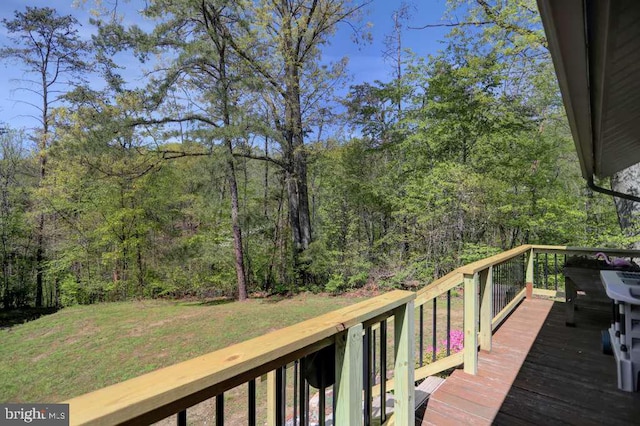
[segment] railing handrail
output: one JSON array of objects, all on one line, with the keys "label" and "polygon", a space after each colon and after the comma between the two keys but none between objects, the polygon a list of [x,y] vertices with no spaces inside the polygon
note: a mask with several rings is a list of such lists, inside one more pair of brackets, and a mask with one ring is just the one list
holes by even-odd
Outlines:
[{"label": "railing handrail", "polygon": [[170,366],[146,374],[66,401],[70,406],[71,424],[117,424],[134,420],[148,422],[156,421],[193,405],[270,371],[279,366],[313,352],[332,343],[332,337],[354,326],[388,314],[392,316],[393,310],[415,299],[415,292],[395,290],[373,298],[243,342]]},{"label": "railing handrail", "polygon": [[534,251],[542,253],[553,253],[576,254],[583,254],[596,253],[600,252],[609,255],[624,257],[640,257],[640,250],[626,249],[598,248],[582,247],[564,246],[542,245],[531,245],[531,247]]},{"label": "railing handrail", "polygon": [[471,263],[458,268],[462,274],[471,275],[480,271],[507,261],[523,254],[531,250],[533,246],[528,244],[525,244],[497,254]]},{"label": "railing handrail", "polygon": [[435,297],[445,293],[449,290],[462,283],[465,275],[471,275],[511,259],[532,250],[536,252],[575,254],[585,254],[601,252],[608,255],[628,257],[640,256],[640,250],[599,248],[546,245],[540,245],[524,244],[498,254],[469,263],[455,269],[442,277],[435,280],[416,292],[417,296],[415,303],[416,307],[427,302]]}]

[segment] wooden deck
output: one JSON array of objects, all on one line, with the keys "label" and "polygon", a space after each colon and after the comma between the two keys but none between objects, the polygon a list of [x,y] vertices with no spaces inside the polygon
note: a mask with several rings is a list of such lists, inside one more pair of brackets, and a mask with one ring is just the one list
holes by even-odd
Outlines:
[{"label": "wooden deck", "polygon": [[616,365],[613,357],[602,354],[600,346],[600,331],[608,327],[610,315],[607,306],[582,305],[575,313],[576,327],[565,327],[566,313],[564,303],[535,299],[524,301],[520,306],[495,334],[492,352],[480,351],[478,376],[468,375],[457,369],[431,397],[426,408],[417,413],[422,425],[523,424],[627,425],[640,423],[640,393],[628,393],[617,390]]}]

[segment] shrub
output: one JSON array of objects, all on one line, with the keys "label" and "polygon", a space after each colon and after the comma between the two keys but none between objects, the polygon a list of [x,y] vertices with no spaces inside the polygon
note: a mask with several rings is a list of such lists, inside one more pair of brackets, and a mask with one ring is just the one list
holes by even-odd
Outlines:
[{"label": "shrub", "polygon": [[[450,355],[461,351],[464,347],[464,332],[461,330],[457,330],[455,329],[450,331],[449,337],[450,341]],[[428,346],[425,351],[426,359],[432,359],[435,351],[436,359],[437,360],[447,357],[447,339],[444,339],[437,343],[436,348],[432,346]]]}]

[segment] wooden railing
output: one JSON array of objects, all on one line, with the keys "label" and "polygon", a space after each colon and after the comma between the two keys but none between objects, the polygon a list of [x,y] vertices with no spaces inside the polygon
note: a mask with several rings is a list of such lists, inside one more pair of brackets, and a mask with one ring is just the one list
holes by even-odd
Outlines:
[{"label": "wooden railing", "polygon": [[[448,292],[457,287],[463,287],[464,325],[464,348],[462,352],[452,354],[416,369],[415,375],[416,381],[463,364],[465,373],[477,374],[478,350],[491,350],[493,332],[525,298],[528,286],[530,294],[535,293],[552,295],[542,287],[542,283],[535,280],[535,271],[536,259],[539,254],[592,256],[599,251],[610,256],[627,257],[640,257],[640,251],[634,250],[591,248],[540,245],[523,245],[504,252],[463,266],[438,279],[417,292],[415,306],[419,311],[440,297],[450,297]],[[497,276],[508,275],[508,290],[516,289],[517,291],[504,291],[505,284]],[[422,326],[415,329],[419,334],[415,341],[422,340],[421,332]],[[561,272],[556,268],[556,275]]]},{"label": "wooden railing", "polygon": [[[464,312],[463,316],[464,338],[464,347],[462,351],[450,354],[438,360],[416,369],[415,375],[416,381],[463,364],[465,372],[472,374],[477,374],[477,361],[478,347],[487,350],[491,350],[491,338],[493,331],[523,299],[525,294],[524,285],[506,301],[500,311],[494,313],[494,308],[497,304],[495,278],[494,270],[502,265],[506,265],[514,259],[523,259],[522,264],[530,257],[532,246],[525,245],[460,267],[418,291],[415,303],[417,309],[430,304],[437,306],[434,302],[437,298],[445,296],[450,299],[450,291],[458,287],[462,288]],[[448,311],[447,317],[451,316]]]},{"label": "wooden railing", "polygon": [[[256,378],[268,376],[267,421],[269,425],[286,424],[285,394],[287,365],[295,365],[296,389],[301,389],[294,399],[293,424],[308,424],[308,397],[302,372],[306,357],[334,345],[335,375],[333,414],[336,425],[372,424],[371,401],[379,397],[383,408],[389,391],[393,391],[394,413],[389,417],[384,409],[379,415],[379,423],[414,425],[414,382],[461,365],[467,373],[478,374],[478,350],[491,350],[493,332],[536,286],[534,269],[536,256],[542,253],[557,255],[573,254],[592,255],[600,251],[612,256],[640,257],[640,251],[584,248],[557,246],[523,245],[502,253],[465,265],[436,280],[417,292],[395,291],[223,349],[70,400],[70,424],[134,424],[151,423],[178,413],[178,425],[186,424],[186,408],[216,396],[216,424],[224,424],[224,392],[246,383],[249,395],[247,410],[248,424],[256,424]],[[452,317],[462,309],[463,349],[457,352],[451,349]],[[439,336],[436,325],[445,321],[445,347],[438,348]],[[324,421],[324,384],[320,390],[320,424]],[[388,369],[386,352],[388,344],[394,348],[393,362]],[[431,326],[425,326],[425,312],[431,309]],[[388,340],[387,328],[392,322],[393,338]],[[437,309],[447,309],[443,317],[437,314]],[[388,371],[393,371],[393,377],[386,381]]]},{"label": "wooden railing", "polygon": [[[178,413],[178,422],[186,424],[185,409],[244,383],[249,383],[259,377],[328,346],[335,345],[335,424],[354,425],[363,423],[363,411],[352,407],[362,407],[363,371],[362,366],[364,329],[387,318],[394,318],[395,380],[395,424],[412,425],[414,421],[413,336],[414,292],[394,291],[388,293],[301,323],[165,368],[69,400],[71,424],[148,424]],[[278,414],[278,424],[284,424],[285,413],[279,412],[282,403],[271,409]],[[255,413],[249,413],[248,417],[255,419]],[[221,418],[217,415],[217,424],[222,424]]]}]

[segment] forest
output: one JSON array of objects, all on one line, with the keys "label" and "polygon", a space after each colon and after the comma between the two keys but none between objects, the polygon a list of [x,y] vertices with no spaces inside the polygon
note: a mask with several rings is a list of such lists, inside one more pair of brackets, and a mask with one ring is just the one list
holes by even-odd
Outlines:
[{"label": "forest", "polygon": [[[0,137],[0,256],[1,262],[0,307],[63,306],[140,298],[214,297],[227,296],[243,300],[252,295],[314,291],[340,292],[364,286],[405,287],[421,286],[465,263],[524,243],[627,247],[633,239],[620,228],[613,199],[591,192],[582,178],[535,1],[448,0],[448,14],[456,18],[439,53],[423,57],[403,47],[406,31],[430,31],[406,27],[411,5],[398,4],[384,54],[390,78],[341,87],[348,73],[348,58],[328,63],[322,49],[333,41],[338,27],[347,26],[366,43],[366,13],[371,1],[339,0],[226,1],[222,0],[155,0],[139,3],[142,27],[123,19],[115,5],[86,2],[96,13],[89,24],[51,8],[26,7],[1,21],[10,43],[0,47],[2,61],[26,69],[39,103],[32,105],[40,123],[38,129],[20,129],[4,123]],[[128,81],[117,59],[131,54],[147,72],[143,83]],[[80,36],[79,24],[96,28],[91,41]]]}]

